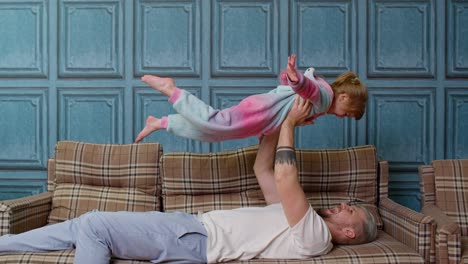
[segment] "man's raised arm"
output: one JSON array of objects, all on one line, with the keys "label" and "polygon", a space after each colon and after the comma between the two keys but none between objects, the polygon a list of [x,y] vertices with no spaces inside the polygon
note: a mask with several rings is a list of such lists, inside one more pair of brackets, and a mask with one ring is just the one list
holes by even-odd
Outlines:
[{"label": "man's raised arm", "polygon": [[274,177],[274,173],[273,168],[274,164],[275,150],[278,140],[279,134],[279,130],[272,134],[266,135],[262,138],[256,158],[254,166],[254,171],[264,196],[267,204],[279,203],[280,201],[276,188]]},{"label": "man's raised arm", "polygon": [[294,129],[296,125],[301,125],[310,112],[311,107],[311,103],[307,100],[302,99],[298,96],[296,96],[295,102],[286,119],[283,123],[281,127],[278,143],[276,150],[274,169],[274,174],[276,189],[284,210],[289,226],[293,226],[301,220],[307,212],[310,206],[298,179],[298,171],[296,161],[294,143]]}]

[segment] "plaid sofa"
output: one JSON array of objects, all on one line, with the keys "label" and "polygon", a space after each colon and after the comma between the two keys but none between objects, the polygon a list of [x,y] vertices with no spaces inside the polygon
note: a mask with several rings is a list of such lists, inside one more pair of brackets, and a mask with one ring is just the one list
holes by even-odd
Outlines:
[{"label": "plaid sofa", "polygon": [[435,160],[429,165],[424,165],[419,168],[419,173],[421,186],[422,202],[422,213],[431,216],[435,219],[437,226],[435,240],[435,252],[431,253],[436,257],[436,263],[468,263],[468,160]]},{"label": "plaid sofa", "polygon": [[[249,206],[264,206],[265,202],[253,171],[253,165],[257,151],[257,146],[246,147],[231,151],[201,154],[185,152],[163,154],[161,145],[157,143],[118,145],[103,145],[78,142],[63,141],[56,144],[55,157],[48,162],[48,192],[33,196],[0,202],[0,234],[17,233],[72,218],[94,209],[105,211],[139,211],[158,210],[170,212],[181,211],[192,213]],[[372,243],[350,246],[337,246],[327,255],[304,260],[267,260],[259,259],[234,263],[430,263],[435,227],[432,217],[424,215],[397,204],[388,198],[388,162],[377,160],[375,147],[371,146],[360,146],[338,150],[331,149],[317,150],[300,149],[296,151],[300,181],[313,207],[331,207],[343,202],[364,205],[375,215],[380,229],[378,239]],[[0,255],[0,263],[73,263],[74,250],[67,250],[42,253],[13,253]],[[132,260],[113,259],[111,263],[150,263]]]}]

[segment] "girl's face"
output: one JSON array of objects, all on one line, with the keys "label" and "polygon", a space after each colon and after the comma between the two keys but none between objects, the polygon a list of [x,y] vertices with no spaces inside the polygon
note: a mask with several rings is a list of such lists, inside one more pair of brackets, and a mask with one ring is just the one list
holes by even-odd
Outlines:
[{"label": "girl's face", "polygon": [[328,112],[329,114],[333,114],[340,118],[347,117],[354,117],[354,115],[350,110],[349,112],[348,106],[350,98],[349,97],[346,93],[342,93],[344,94],[339,94],[337,98],[335,100],[332,106],[329,110]]}]

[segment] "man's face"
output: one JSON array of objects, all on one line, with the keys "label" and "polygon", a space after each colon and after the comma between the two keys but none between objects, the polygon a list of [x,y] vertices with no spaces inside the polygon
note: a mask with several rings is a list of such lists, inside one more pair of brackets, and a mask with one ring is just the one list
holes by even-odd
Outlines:
[{"label": "man's face", "polygon": [[367,216],[363,209],[356,206],[351,206],[345,203],[341,203],[341,204],[333,208],[326,209],[320,208],[317,212],[324,220],[329,222],[341,225],[353,225],[360,222],[364,222]]}]

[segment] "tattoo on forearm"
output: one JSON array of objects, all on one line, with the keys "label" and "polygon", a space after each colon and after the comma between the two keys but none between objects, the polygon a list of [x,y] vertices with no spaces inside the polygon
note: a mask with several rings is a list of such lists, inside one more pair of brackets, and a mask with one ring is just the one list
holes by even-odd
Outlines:
[{"label": "tattoo on forearm", "polygon": [[288,150],[295,151],[295,148],[294,147],[286,146],[278,146],[276,149],[276,151],[283,150]]},{"label": "tattoo on forearm", "polygon": [[284,146],[280,146],[282,147],[277,147],[276,150],[275,163],[282,164],[294,165],[296,164],[295,149],[292,147]]}]

